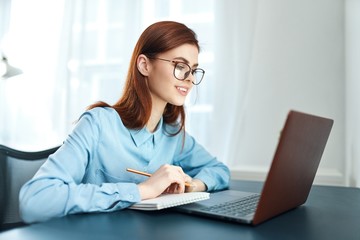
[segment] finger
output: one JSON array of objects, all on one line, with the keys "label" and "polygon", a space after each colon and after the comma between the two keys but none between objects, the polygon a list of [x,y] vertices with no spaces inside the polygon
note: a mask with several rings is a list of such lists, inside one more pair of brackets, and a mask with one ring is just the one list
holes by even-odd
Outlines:
[{"label": "finger", "polygon": [[191,183],[193,179],[188,175],[186,173],[185,176],[184,181],[188,183]]},{"label": "finger", "polygon": [[168,186],[170,187],[167,188],[167,193],[174,193],[174,192],[176,185],[172,184]]},{"label": "finger", "polygon": [[193,192],[196,188],[195,184],[192,183],[190,186],[185,186],[185,192]]},{"label": "finger", "polygon": [[177,184],[177,193],[184,193],[185,191],[185,182],[181,182],[183,183]]},{"label": "finger", "polygon": [[177,194],[179,193],[183,193],[185,189],[183,188],[185,188],[184,185],[183,185],[179,183],[172,183],[170,187],[169,185],[169,193]]}]

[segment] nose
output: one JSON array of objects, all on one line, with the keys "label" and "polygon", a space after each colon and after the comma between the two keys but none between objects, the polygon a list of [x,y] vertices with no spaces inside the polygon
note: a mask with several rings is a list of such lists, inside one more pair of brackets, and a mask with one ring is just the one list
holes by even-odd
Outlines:
[{"label": "nose", "polygon": [[187,81],[191,81],[189,82],[194,83],[195,81],[195,76],[194,76],[192,71],[189,71],[185,79]]}]

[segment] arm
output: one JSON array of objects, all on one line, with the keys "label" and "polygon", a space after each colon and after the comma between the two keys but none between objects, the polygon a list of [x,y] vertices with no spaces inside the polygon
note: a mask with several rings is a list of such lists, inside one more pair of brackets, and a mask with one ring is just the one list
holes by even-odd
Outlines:
[{"label": "arm", "polygon": [[83,212],[106,211],[112,211],[124,208],[136,202],[140,201],[140,196],[138,188],[135,183],[103,183],[95,184],[82,181],[87,173],[87,168],[92,162],[94,154],[96,151],[101,132],[101,119],[98,112],[87,112],[82,116],[74,130],[69,136],[60,149],[48,159],[33,178],[23,186],[20,192],[20,211],[24,221],[29,222],[42,221],[54,217],[58,217],[70,214]]},{"label": "arm", "polygon": [[198,143],[196,142],[194,138],[186,133],[185,137],[185,141],[184,148],[178,152],[180,152],[173,165],[179,165],[184,171],[187,174],[193,178],[194,188],[186,191],[209,191],[220,190],[228,187],[229,182],[230,178],[229,168],[215,158]]}]

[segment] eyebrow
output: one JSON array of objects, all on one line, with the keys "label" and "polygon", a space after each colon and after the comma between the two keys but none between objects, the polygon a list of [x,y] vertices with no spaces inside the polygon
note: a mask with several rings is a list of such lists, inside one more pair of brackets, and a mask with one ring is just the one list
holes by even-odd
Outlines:
[{"label": "eyebrow", "polygon": [[[180,60],[188,64],[189,64],[189,62],[186,58],[182,57],[175,57],[174,60]],[[192,66],[194,67],[198,67],[199,64],[197,63]]]}]

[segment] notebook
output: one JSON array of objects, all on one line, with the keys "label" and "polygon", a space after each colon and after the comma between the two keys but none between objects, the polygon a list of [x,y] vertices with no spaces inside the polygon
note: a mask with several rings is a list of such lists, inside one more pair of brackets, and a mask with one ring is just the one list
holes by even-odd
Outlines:
[{"label": "notebook", "polygon": [[129,207],[130,209],[141,210],[158,210],[166,208],[168,208],[191,203],[204,200],[209,199],[209,193],[205,192],[188,192],[190,193],[174,194],[163,194],[156,198],[145,200],[144,200]]},{"label": "notebook", "polygon": [[[188,204],[175,208],[177,211],[241,223],[256,225],[297,207],[303,204],[307,199],[333,124],[333,120],[296,111],[290,111],[285,122],[267,177],[262,189],[261,194],[230,190],[221,191],[210,194],[210,199],[197,203]],[[242,206],[236,206],[240,203]]]}]

